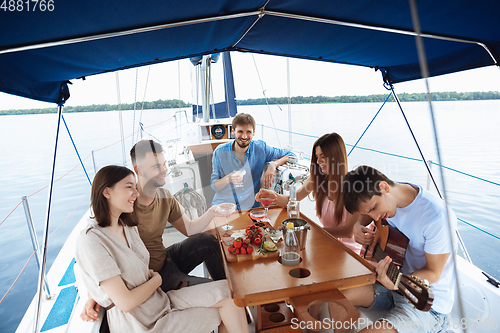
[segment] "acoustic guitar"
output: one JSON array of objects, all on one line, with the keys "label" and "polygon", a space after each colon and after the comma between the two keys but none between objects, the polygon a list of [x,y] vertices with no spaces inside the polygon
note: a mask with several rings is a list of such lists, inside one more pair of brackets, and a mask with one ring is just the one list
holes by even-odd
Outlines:
[{"label": "acoustic guitar", "polygon": [[375,237],[373,242],[362,249],[360,255],[367,260],[378,262],[383,259],[388,255],[393,260],[390,264],[387,271],[387,276],[394,284],[405,298],[406,298],[414,305],[416,309],[423,311],[430,311],[434,296],[428,285],[427,285],[419,278],[415,276],[410,276],[404,275],[400,272],[409,240],[405,235],[396,228],[389,225],[384,218],[375,222]]}]

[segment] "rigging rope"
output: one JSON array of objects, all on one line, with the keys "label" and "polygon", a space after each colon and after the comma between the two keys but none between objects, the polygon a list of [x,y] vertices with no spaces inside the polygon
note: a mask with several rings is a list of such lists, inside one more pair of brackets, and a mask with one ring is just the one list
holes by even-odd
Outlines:
[{"label": "rigging rope", "polygon": [[[142,130],[142,118],[144,107],[145,100],[148,84],[150,72],[151,66],[148,66],[148,70],[145,87],[143,98],[141,106],[141,111],[139,119],[139,126]],[[138,135],[137,139],[138,141],[139,135],[139,130],[137,134]],[[141,136],[141,140],[142,138],[142,131],[140,132]]]},{"label": "rigging rope", "polygon": [[[37,250],[33,251],[33,252],[29,258],[12,284],[0,301],[0,305],[1,304],[17,282],[19,278],[20,277],[35,254],[41,246],[41,244],[38,244]],[[86,194],[80,202],[75,208],[59,226],[47,237],[49,238],[63,225],[67,222],[67,221],[73,214],[83,202],[88,195],[90,193],[91,189],[89,189]]]},{"label": "rigging rope", "polygon": [[7,218],[17,209],[17,206],[18,208],[20,204],[23,203],[24,200],[21,200],[7,215],[0,223],[1,226]]},{"label": "rigging rope", "polygon": [[382,105],[377,112],[368,125],[356,142],[352,147],[348,154],[347,153],[347,157],[349,157],[351,153],[356,147],[359,142],[366,132],[371,125],[382,109],[385,105],[388,100],[392,94],[392,91],[391,91],[385,100]]},{"label": "rigging rope", "polygon": [[[423,160],[416,158],[414,158],[402,155],[386,152],[370,148],[361,147],[360,145],[355,148],[358,149],[369,151],[386,155],[405,159],[415,161],[421,162]],[[473,178],[495,185],[500,187],[500,184],[480,177],[448,167],[439,164],[434,162],[430,162],[436,166],[440,166],[444,168],[464,175]],[[296,132],[292,132],[292,134],[312,138],[316,139],[320,137],[318,136],[310,135]],[[275,130],[288,133],[288,130],[276,129]],[[260,124],[260,126],[266,127],[272,129],[272,127],[265,125]],[[346,146],[353,147],[353,144],[346,144]]]},{"label": "rigging rope", "polygon": [[266,102],[273,126],[274,130],[275,128],[275,133],[277,138],[279,147],[281,147],[281,145],[279,137],[276,131],[276,127],[274,121],[270,108],[269,104],[268,99],[265,92],[266,91],[263,86],[262,80],[261,80],[257,65],[253,54],[252,53],[252,58],[256,69],[259,80],[262,90],[262,92],[265,98]]},{"label": "rigging rope", "polygon": [[67,130],[69,136],[74,148],[79,160],[82,167],[90,185],[92,186],[92,183],[84,165],[77,148],[75,143],[73,139],[68,126],[63,115],[61,115],[63,122]]},{"label": "rigging rope", "polygon": [[0,301],[0,305],[1,304],[12,289],[17,282],[19,278],[24,271],[27,266],[28,262],[29,263],[33,256],[36,252],[37,251],[33,251],[33,252],[23,267],[21,271],[16,278],[13,283],[7,291]]},{"label": "rigging rope", "polygon": [[135,91],[134,102],[133,111],[133,115],[132,134],[132,141],[131,145],[134,145],[135,131],[135,118],[136,108],[137,94],[138,76],[138,68],[136,68],[136,74]]},{"label": "rigging rope", "polygon": [[124,135],[123,126],[123,120],[121,108],[121,97],[120,92],[119,77],[119,73],[115,71],[115,75],[117,92],[118,111],[119,117],[120,133],[122,152],[122,159],[123,157],[122,164],[124,166],[126,166],[126,160]]}]

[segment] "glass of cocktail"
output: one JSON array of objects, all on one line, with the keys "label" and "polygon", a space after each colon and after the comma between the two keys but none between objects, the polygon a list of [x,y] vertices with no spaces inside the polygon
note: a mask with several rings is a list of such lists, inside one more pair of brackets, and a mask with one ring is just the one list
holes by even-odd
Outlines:
[{"label": "glass of cocktail", "polygon": [[226,225],[222,226],[222,229],[228,231],[226,230],[230,230],[234,227],[232,226],[230,226],[228,222],[228,217],[235,211],[236,207],[237,206],[233,203],[222,203],[221,205],[220,203],[217,209],[220,214],[225,215],[226,219]]},{"label": "glass of cocktail", "polygon": [[259,200],[265,209],[265,217],[260,221],[267,222],[271,222],[271,221],[268,217],[268,209],[276,199],[272,197],[268,196],[261,196],[263,197],[259,197]]},{"label": "glass of cocktail", "polygon": [[257,209],[259,210],[254,210],[250,212],[249,216],[250,216],[252,220],[256,221],[257,223],[261,221],[266,215],[265,211],[261,209]]},{"label": "glass of cocktail", "polygon": [[244,187],[243,183],[244,177],[246,174],[246,170],[244,169],[239,169],[241,170],[236,170],[235,169],[234,174],[241,177],[241,179],[240,183],[233,185],[236,187]]}]

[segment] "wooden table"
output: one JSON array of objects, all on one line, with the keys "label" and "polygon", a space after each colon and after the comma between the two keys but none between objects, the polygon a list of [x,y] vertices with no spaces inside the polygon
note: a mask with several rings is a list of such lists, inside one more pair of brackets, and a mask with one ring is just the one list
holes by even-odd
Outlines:
[{"label": "wooden table", "polygon": [[[374,283],[375,275],[372,266],[362,259],[339,241],[301,213],[301,218],[307,220],[311,228],[307,233],[306,247],[301,252],[302,263],[294,266],[284,266],[275,259],[261,259],[253,261],[237,262],[230,263],[223,257],[227,279],[236,306],[258,306],[266,304],[284,301],[296,300],[303,296],[335,290],[341,290]],[[230,223],[236,229],[243,229],[252,223],[248,210],[240,213],[236,213],[229,217]],[[286,209],[278,208],[270,208],[268,214],[272,224],[276,230],[286,218]],[[304,269],[310,272],[309,276],[301,278],[292,277],[289,272],[298,268]],[[225,224],[225,218],[216,218],[217,233],[222,234],[225,232],[220,227]],[[257,331],[262,330],[262,323],[258,323]]]}]

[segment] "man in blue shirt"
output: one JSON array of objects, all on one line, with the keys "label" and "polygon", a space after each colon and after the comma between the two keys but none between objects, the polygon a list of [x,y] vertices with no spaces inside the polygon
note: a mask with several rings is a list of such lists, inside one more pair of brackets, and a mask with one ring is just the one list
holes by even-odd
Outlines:
[{"label": "man in blue shirt", "polygon": [[214,152],[212,162],[211,186],[216,192],[212,204],[217,205],[221,203],[228,202],[235,203],[239,210],[260,206],[255,200],[255,196],[260,189],[260,179],[265,166],[269,161],[269,165],[264,176],[264,186],[268,187],[272,185],[275,171],[278,166],[282,165],[288,160],[288,156],[296,156],[291,152],[285,151],[281,149],[269,146],[264,141],[260,140],[252,141],[255,131],[255,120],[250,114],[240,113],[233,118],[232,125],[232,132],[235,137],[234,141],[219,145]]}]

